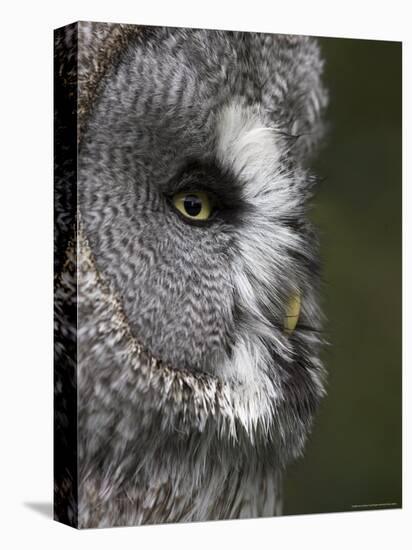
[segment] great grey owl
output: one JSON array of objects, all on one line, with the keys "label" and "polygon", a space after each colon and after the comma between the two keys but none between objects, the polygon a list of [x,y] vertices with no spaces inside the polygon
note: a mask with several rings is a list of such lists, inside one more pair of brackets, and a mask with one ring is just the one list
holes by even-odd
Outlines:
[{"label": "great grey owl", "polygon": [[323,61],[315,38],[239,32],[78,23],[56,33],[56,90],[65,94],[66,107],[56,99],[57,164],[56,169],[56,380],[57,458],[64,456],[66,467],[56,466],[56,515],[77,526],[89,527],[268,516],[282,513],[281,482],[285,466],[303,451],[317,405],[324,392],[324,369],[318,355],[322,345],[317,238],[305,214],[315,179],[307,166],[323,130],[322,117],[328,97],[321,81]]}]

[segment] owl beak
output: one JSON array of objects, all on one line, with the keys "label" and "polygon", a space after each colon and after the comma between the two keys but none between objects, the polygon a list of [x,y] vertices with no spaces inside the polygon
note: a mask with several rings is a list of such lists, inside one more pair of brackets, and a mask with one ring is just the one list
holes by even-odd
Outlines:
[{"label": "owl beak", "polygon": [[289,299],[286,308],[284,320],[284,330],[288,335],[292,334],[298,322],[300,313],[301,305],[301,298],[300,293],[296,292]]}]

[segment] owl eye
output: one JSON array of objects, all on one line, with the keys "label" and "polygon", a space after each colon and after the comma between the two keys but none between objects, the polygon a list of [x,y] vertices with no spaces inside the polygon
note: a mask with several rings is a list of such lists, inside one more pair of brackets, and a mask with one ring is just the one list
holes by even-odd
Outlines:
[{"label": "owl eye", "polygon": [[208,194],[203,191],[191,191],[189,192],[179,192],[172,197],[172,202],[175,208],[185,217],[192,220],[203,221],[208,220],[212,212],[212,202]]}]

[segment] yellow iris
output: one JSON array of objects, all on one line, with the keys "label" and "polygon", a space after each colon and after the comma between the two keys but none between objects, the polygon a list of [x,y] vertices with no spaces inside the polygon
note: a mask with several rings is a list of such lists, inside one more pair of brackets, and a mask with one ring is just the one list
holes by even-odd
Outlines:
[{"label": "yellow iris", "polygon": [[210,217],[212,210],[212,205],[208,194],[202,191],[193,191],[187,192],[180,192],[174,195],[172,199],[173,204],[180,213],[187,218],[192,220],[205,221]]}]

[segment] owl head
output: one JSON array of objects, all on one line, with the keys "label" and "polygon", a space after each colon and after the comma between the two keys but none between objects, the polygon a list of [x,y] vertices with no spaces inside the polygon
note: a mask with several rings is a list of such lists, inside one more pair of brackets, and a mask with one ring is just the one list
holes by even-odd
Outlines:
[{"label": "owl head", "polygon": [[[85,275],[79,327],[80,352],[83,356],[85,394],[105,404],[106,416],[93,417],[93,437],[98,438],[114,414],[125,435],[155,429],[158,434],[202,434],[208,425],[209,436],[230,442],[243,441],[272,448],[281,463],[300,453],[323,390],[324,371],[319,359],[321,315],[318,303],[319,271],[316,237],[306,215],[315,180],[308,170],[310,156],[322,132],[322,116],[327,96],[321,81],[322,61],[317,43],[313,38],[251,33],[147,27],[131,34],[99,81],[81,133],[79,148],[79,227],[83,239],[81,249],[96,275]],[[123,405],[128,413],[118,413]]]}]

